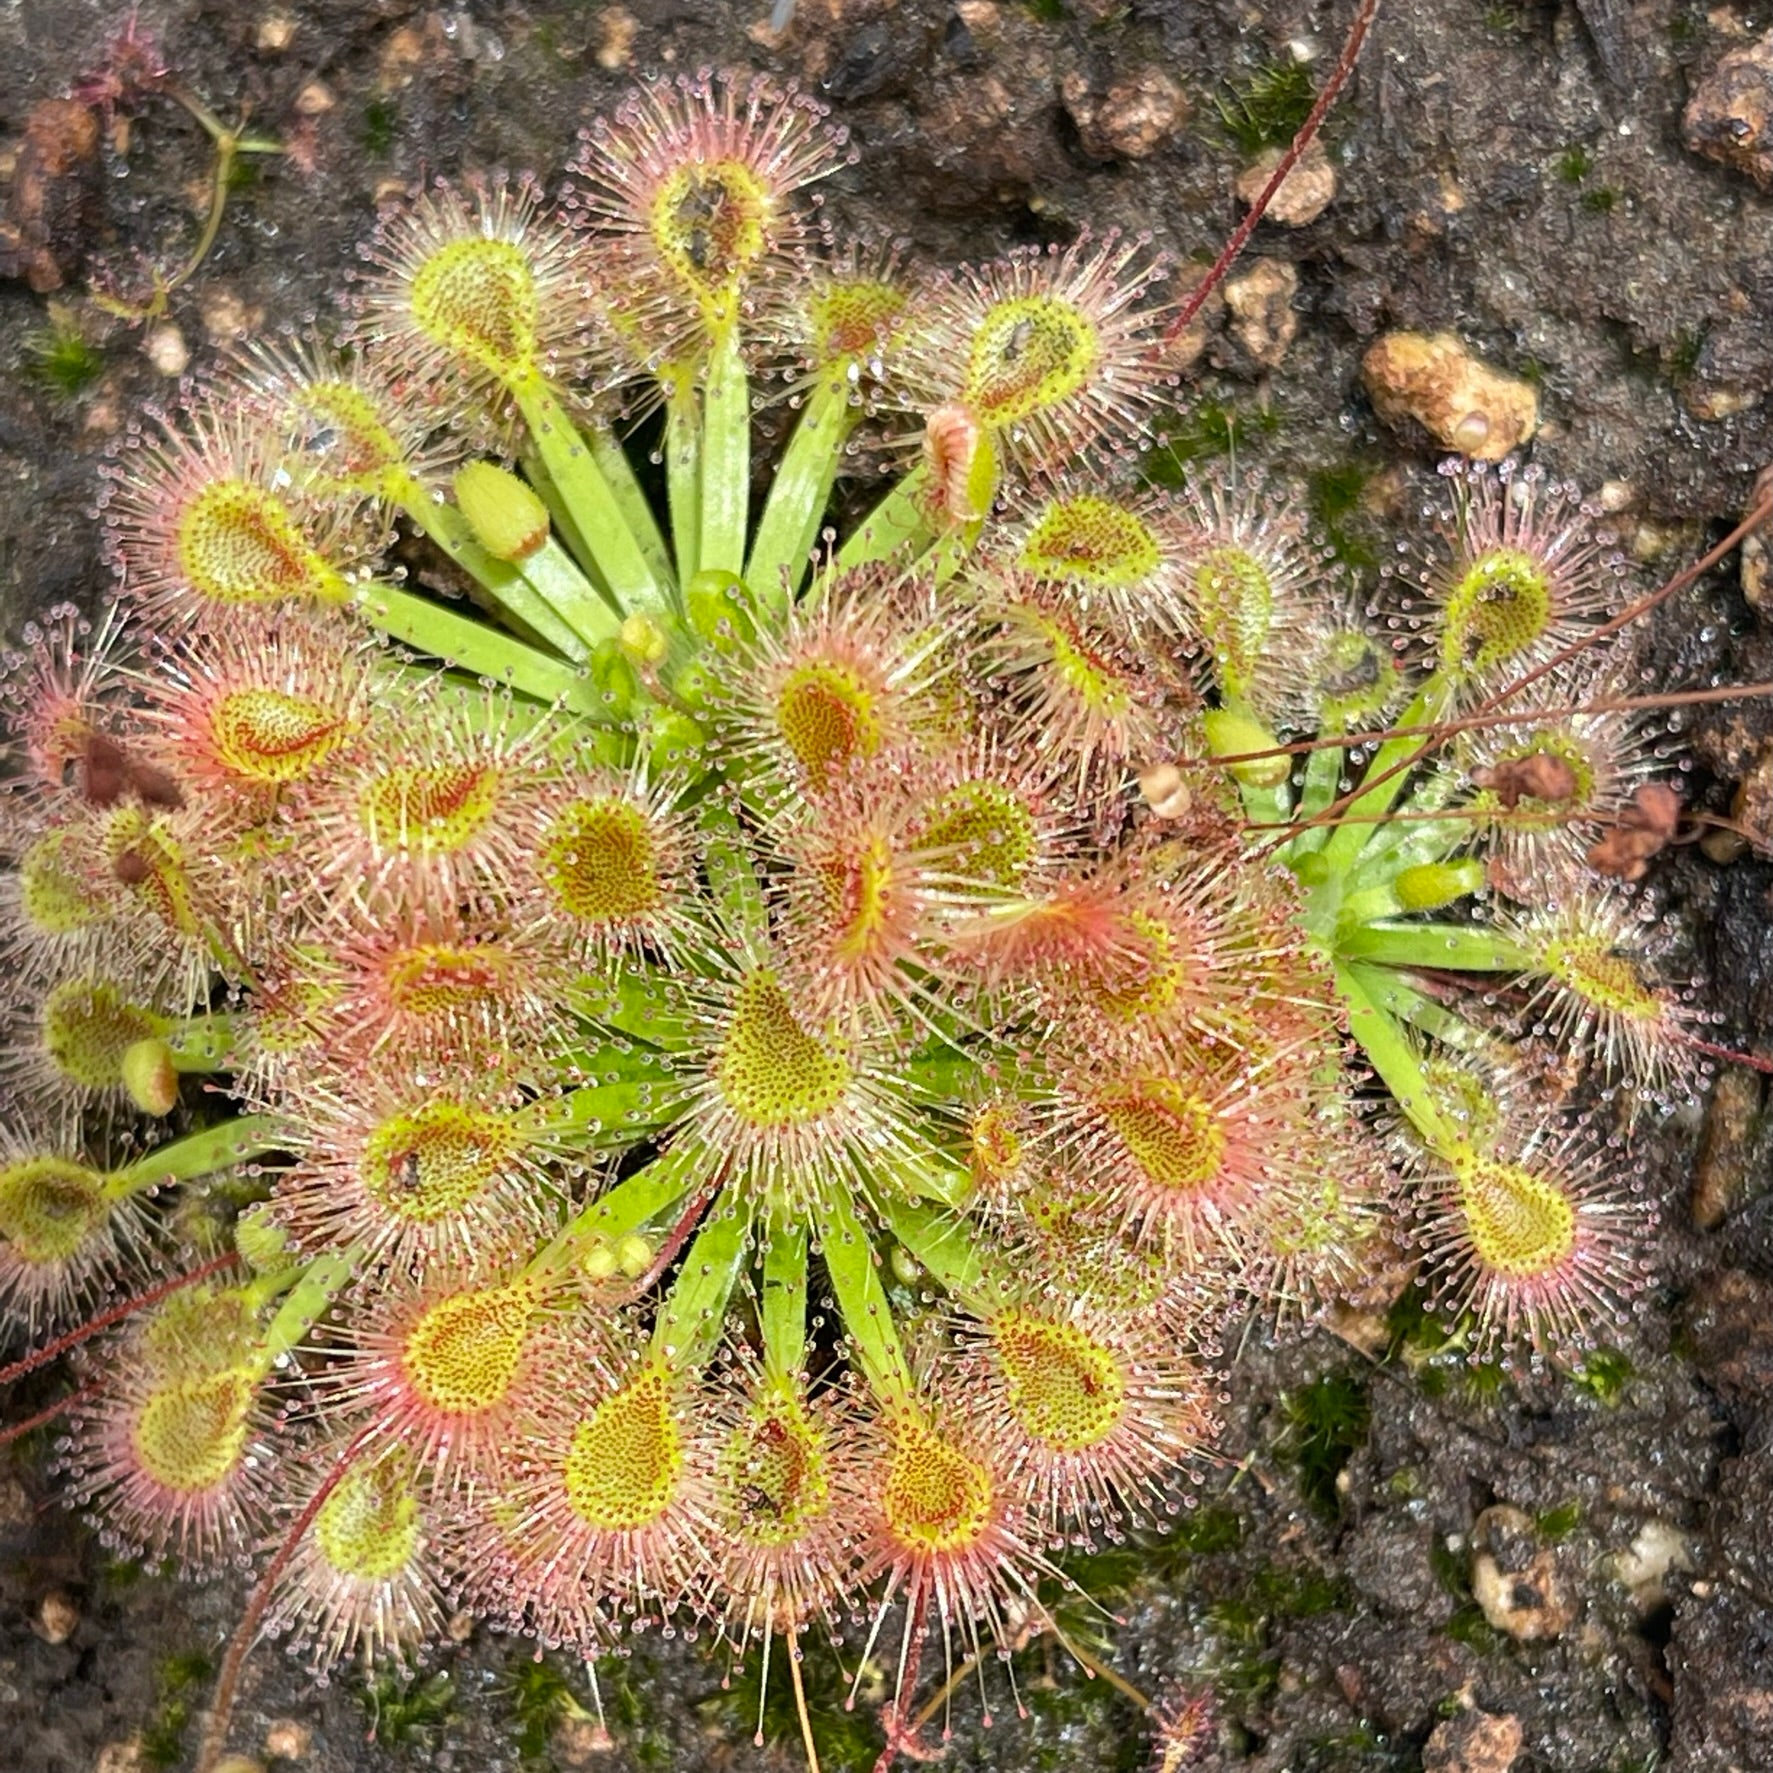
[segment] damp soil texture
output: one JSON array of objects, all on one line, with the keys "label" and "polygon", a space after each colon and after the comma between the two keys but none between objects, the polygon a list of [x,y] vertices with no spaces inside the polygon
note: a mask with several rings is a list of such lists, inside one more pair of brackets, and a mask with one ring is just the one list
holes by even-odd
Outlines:
[{"label": "damp soil texture", "polygon": [[[1350,20],[1347,0],[807,0],[770,10],[769,0],[483,0],[444,9],[391,0],[147,0],[138,22],[188,89],[286,149],[241,163],[212,249],[150,324],[107,316],[87,293],[179,268],[201,234],[210,160],[202,132],[173,105],[59,107],[129,21],[121,0],[9,0],[1,7],[0,568],[9,627],[56,600],[96,601],[107,586],[91,509],[106,449],[236,338],[328,323],[376,205],[435,176],[502,167],[555,178],[581,125],[640,75],[715,66],[767,69],[823,96],[861,151],[823,193],[832,232],[892,237],[940,264],[1109,229],[1146,234],[1183,267],[1204,263],[1240,216],[1235,184],[1265,141],[1285,136]],[[1704,1110],[1660,1129],[1644,1150],[1646,1194],[1659,1205],[1658,1283],[1625,1344],[1577,1380],[1475,1370],[1405,1309],[1350,1308],[1340,1330],[1252,1331],[1228,1350],[1222,1459],[1173,1531],[1097,1557],[1082,1571],[1107,1611],[1065,1605],[1070,1631],[1144,1690],[1211,1686],[1217,1705],[1202,1764],[1293,1773],[1724,1773],[1773,1767],[1773,1127],[1756,1073],[1727,1071]],[[1213,305],[1169,431],[1172,466],[1221,453],[1310,489],[1350,558],[1433,485],[1436,443],[1375,415],[1359,364],[1382,332],[1444,330],[1539,394],[1535,460],[1599,493],[1649,580],[1725,532],[1773,453],[1773,48],[1758,8],[1638,0],[1389,0],[1325,137],[1334,193],[1316,220],[1260,227],[1242,269],[1259,276],[1242,308]],[[646,1636],[601,1668],[611,1747],[577,1713],[584,1678],[468,1622],[415,1684],[319,1686],[273,1648],[252,1662],[233,1740],[272,1770],[793,1767],[800,1751],[778,1677],[765,1749],[751,1747],[756,1687],[703,1645]],[[214,1661],[242,1602],[241,1581],[185,1588],[115,1561],[58,1501],[44,1434],[0,1454],[0,1767],[11,1773],[123,1773],[187,1765]],[[1046,1638],[1017,1654],[1020,1717],[1001,1668],[953,1694],[949,1769],[1138,1768],[1152,1763],[1148,1721]],[[1773,1043],[1773,866],[1717,844],[1666,860],[1647,885],[1735,1047]],[[1728,566],[1679,598],[1659,618],[1652,675],[1685,684],[1773,675],[1763,576]],[[1753,704],[1690,723],[1690,797],[1770,824],[1773,740]],[[867,1688],[846,1716],[836,1673],[808,1656],[827,1770],[868,1767],[880,1742]]]}]

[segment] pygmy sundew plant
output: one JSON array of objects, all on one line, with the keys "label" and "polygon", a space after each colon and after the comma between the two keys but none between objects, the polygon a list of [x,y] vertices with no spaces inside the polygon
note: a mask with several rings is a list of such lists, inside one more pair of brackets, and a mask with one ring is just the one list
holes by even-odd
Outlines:
[{"label": "pygmy sundew plant", "polygon": [[[1677,810],[1624,698],[1623,569],[1575,496],[1533,471],[1449,469],[1446,508],[1389,620],[1345,590],[1288,498],[1208,481],[1162,496],[1136,475],[1146,416],[1171,396],[1169,270],[1138,242],[1104,236],[950,275],[908,274],[890,252],[820,252],[805,189],[842,162],[843,138],[805,98],[708,76],[651,84],[585,135],[558,205],[527,182],[440,187],[388,217],[370,246],[344,349],[258,350],[117,456],[104,513],[121,599],[98,628],[63,610],[36,628],[6,679],[17,770],[5,807],[10,1126],[0,1161],[0,1292],[40,1332],[136,1285],[74,1405],[65,1463],[111,1542],[197,1570],[252,1559],[262,1578],[236,1652],[264,1625],[324,1665],[419,1655],[453,1602],[594,1659],[646,1624],[693,1616],[741,1655],[842,1635],[886,1667],[886,1758],[911,1747],[925,1641],[968,1656],[1047,1616],[1056,1554],[1174,1511],[1211,1436],[1215,1331],[1233,1309],[1310,1310],[1362,1270],[1379,1238],[1415,1248],[1437,1308],[1489,1354],[1578,1358],[1633,1300],[1643,1233],[1630,1126],[1695,1083],[1694,1011],[1649,971],[1626,895]],[[384,561],[397,522],[430,536],[474,589],[454,605],[405,588]],[[838,476],[907,437],[896,485],[841,541],[826,525]],[[753,400],[775,377],[799,413],[780,462],[753,475]],[[616,421],[658,409],[656,477],[623,450]],[[231,1213],[233,1245],[179,1276],[180,1251]]]}]

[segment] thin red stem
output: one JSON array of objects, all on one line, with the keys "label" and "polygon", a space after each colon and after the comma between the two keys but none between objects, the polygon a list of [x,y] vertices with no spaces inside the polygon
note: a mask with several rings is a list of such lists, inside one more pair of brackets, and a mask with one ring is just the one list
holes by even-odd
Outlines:
[{"label": "thin red stem", "polygon": [[237,1252],[228,1251],[206,1261],[193,1270],[124,1300],[0,1370],[0,1386],[36,1369],[130,1315],[153,1306],[174,1292],[203,1280],[238,1261]]},{"label": "thin red stem", "polygon": [[[1773,514],[1773,490],[1764,495],[1741,521],[1720,543],[1651,593],[1629,605],[1616,616],[1565,647],[1482,702],[1468,719],[1483,717],[1588,648],[1638,620],[1709,572]],[[1372,789],[1417,767],[1443,741],[1435,735],[1405,758],[1347,792],[1318,813],[1294,826],[1294,831],[1338,823],[1339,815]],[[1287,839],[1276,839],[1261,854],[1279,848]]]},{"label": "thin red stem", "polygon": [[1494,693],[1475,712],[1481,715],[1509,700],[1582,653],[1599,640],[1606,639],[1644,617],[1717,566],[1773,514],[1773,488],[1762,494],[1739,524],[1712,549],[1650,593],[1634,602],[1608,621],[1569,644],[1539,665]]},{"label": "thin red stem", "polygon": [[903,1723],[903,1713],[913,1697],[920,1677],[928,1595],[927,1587],[919,1580],[916,1598],[908,1607],[905,1659],[898,1689],[886,1708],[887,1742],[876,1762],[873,1773],[887,1773],[901,1752],[916,1760],[929,1758],[918,1746],[922,1720],[915,1717],[908,1728]]},{"label": "thin red stem", "polygon": [[1378,729],[1290,742],[1253,752],[1216,754],[1211,762],[1223,766],[1284,756],[1304,755],[1320,751],[1373,745],[1397,737],[1421,736],[1442,739],[1463,732],[1513,725],[1526,726],[1591,714],[1645,712],[1680,707],[1715,704],[1773,696],[1773,681],[1755,684],[1718,686],[1710,689],[1616,698],[1543,708],[1476,714],[1436,723]]},{"label": "thin red stem", "polygon": [[4,1446],[55,1419],[99,1389],[97,1381],[89,1381],[32,1416],[21,1421],[10,1424],[0,1431],[0,1446]]},{"label": "thin red stem", "polygon": [[691,1201],[644,1274],[631,1285],[622,1303],[631,1303],[645,1297],[657,1284],[679,1255],[712,1200],[727,1179],[728,1169],[724,1166]]},{"label": "thin red stem", "polygon": [[348,1444],[294,1522],[252,1592],[230,1642],[217,1681],[215,1697],[206,1722],[197,1762],[197,1773],[212,1773],[224,1749],[240,1675],[275,1587],[293,1557],[309,1527],[367,1443],[379,1432],[379,1423],[368,1422]]},{"label": "thin red stem", "polygon": [[1243,220],[1234,229],[1202,281],[1194,288],[1162,337],[1159,350],[1167,353],[1225,278],[1262,219],[1273,198],[1319,132],[1325,118],[1352,73],[1378,8],[1379,0],[1362,0],[1337,62],[1305,120]]},{"label": "thin red stem", "polygon": [[1754,1070],[1765,1075],[1773,1075],[1773,1059],[1710,1042],[1689,1033],[1681,1033],[1679,1039],[1681,1044],[1715,1059]]}]

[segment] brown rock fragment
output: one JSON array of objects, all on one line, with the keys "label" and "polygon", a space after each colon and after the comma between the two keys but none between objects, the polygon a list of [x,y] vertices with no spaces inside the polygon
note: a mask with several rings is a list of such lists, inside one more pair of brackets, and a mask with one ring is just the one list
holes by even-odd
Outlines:
[{"label": "brown rock fragment", "polygon": [[597,28],[599,37],[595,58],[598,66],[607,71],[619,71],[631,65],[639,23],[632,13],[622,6],[611,6],[603,9],[599,16]]},{"label": "brown rock fragment", "polygon": [[1719,1072],[1708,1103],[1691,1196],[1691,1211],[1695,1225],[1702,1230],[1712,1230],[1732,1211],[1751,1193],[1750,1159],[1762,1107],[1763,1081],[1758,1073],[1745,1067],[1729,1066]]},{"label": "brown rock fragment", "polygon": [[1363,379],[1376,410],[1389,424],[1417,423],[1442,446],[1478,460],[1498,461],[1534,435],[1539,423],[1537,393],[1525,380],[1504,374],[1479,360],[1453,333],[1392,332],[1379,337],[1362,359]]},{"label": "brown rock fragment", "polygon": [[[1773,602],[1773,547],[1769,544],[1773,531],[1773,519],[1766,519],[1743,540],[1739,554],[1741,587],[1745,599],[1764,619]],[[1745,518],[1773,494],[1773,467],[1766,467],[1758,474],[1750,492]]]},{"label": "brown rock fragment", "polygon": [[99,119],[94,109],[70,98],[40,101],[28,115],[0,230],[0,276],[21,277],[38,293],[53,291],[79,275],[98,208]]},{"label": "brown rock fragment", "polygon": [[578,1773],[597,1765],[613,1753],[615,1745],[613,1738],[603,1723],[593,1715],[563,1717],[551,1732],[549,1743],[553,1758],[564,1773]]},{"label": "brown rock fragment", "polygon": [[1748,174],[1762,190],[1773,189],[1773,38],[1772,34],[1724,55],[1693,92],[1683,115],[1683,136],[1689,150]]},{"label": "brown rock fragment", "polygon": [[1230,317],[1232,334],[1248,355],[1262,368],[1277,367],[1296,335],[1299,321],[1291,306],[1298,290],[1298,272],[1291,263],[1267,258],[1223,285],[1224,300]]},{"label": "brown rock fragment", "polygon": [[1441,1722],[1431,1734],[1423,1750],[1423,1773],[1508,1773],[1520,1754],[1524,1732],[1518,1718],[1511,1715],[1496,1715],[1471,1708]]},{"label": "brown rock fragment", "polygon": [[[1224,307],[1224,292],[1222,284],[1211,291],[1195,318],[1172,339],[1164,356],[1165,367],[1173,371],[1185,370],[1194,364],[1205,350],[1210,334]],[[1178,307],[1186,302],[1207,274],[1205,267],[1191,267],[1180,276],[1175,294]]]},{"label": "brown rock fragment", "polygon": [[283,1718],[272,1721],[268,1726],[263,1746],[263,1752],[267,1758],[299,1761],[306,1758],[312,1746],[312,1729],[298,1719]]},{"label": "brown rock fragment", "polygon": [[42,1640],[52,1645],[60,1645],[66,1643],[78,1627],[81,1615],[77,1604],[64,1590],[54,1589],[45,1594],[39,1604],[32,1622],[32,1631]]},{"label": "brown rock fragment", "polygon": [[[1314,138],[1274,195],[1263,219],[1296,228],[1318,219],[1337,193],[1337,173],[1320,140]],[[1246,207],[1253,207],[1286,152],[1278,147],[1266,150],[1237,178],[1236,193]]]},{"label": "brown rock fragment", "polygon": [[1482,1512],[1474,1527],[1471,1578],[1473,1595],[1491,1626],[1522,1641],[1538,1641],[1560,1637],[1574,1621],[1577,1607],[1563,1579],[1553,1548],[1540,1544],[1532,1518],[1517,1508],[1501,1503]]},{"label": "brown rock fragment", "polygon": [[1177,133],[1187,114],[1187,100],[1179,84],[1161,68],[1149,67],[1116,79],[1103,90],[1097,90],[1082,71],[1067,73],[1061,84],[1061,97],[1075,125],[1085,152],[1098,159],[1140,159],[1148,156]]},{"label": "brown rock fragment", "polygon": [[1773,1284],[1738,1268],[1719,1273],[1689,1302],[1682,1325],[1691,1343],[1695,1368],[1728,1402],[1759,1411],[1773,1392]]}]

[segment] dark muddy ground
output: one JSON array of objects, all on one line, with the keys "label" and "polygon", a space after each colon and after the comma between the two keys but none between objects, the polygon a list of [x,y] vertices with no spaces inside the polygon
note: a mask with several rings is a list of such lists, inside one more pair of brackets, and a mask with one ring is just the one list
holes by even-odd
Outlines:
[{"label": "dark muddy ground", "polygon": [[[154,331],[107,321],[79,298],[88,279],[141,253],[174,265],[195,239],[205,160],[199,131],[163,104],[65,175],[23,140],[33,108],[100,63],[123,9],[104,0],[14,0],[0,11],[0,140],[12,153],[10,268],[34,276],[0,282],[0,555],[12,614],[100,590],[94,469],[113,434],[231,335],[327,316],[380,192],[435,174],[494,166],[558,169],[579,124],[645,69],[747,64],[794,76],[826,95],[863,151],[825,195],[839,235],[865,225],[941,262],[1111,226],[1146,231],[1183,262],[1209,253],[1239,214],[1230,186],[1244,162],[1214,102],[1296,51],[1333,49],[1351,9],[1278,0],[802,0],[784,37],[769,35],[766,0],[546,0],[434,10],[402,0],[168,0],[143,12],[191,88],[292,145],[234,192],[214,250]],[[1738,1072],[1706,1113],[1651,1140],[1645,1184],[1664,1209],[1660,1284],[1620,1360],[1589,1378],[1490,1383],[1409,1333],[1378,1363],[1325,1333],[1246,1343],[1232,1363],[1223,1464],[1179,1533],[1092,1573],[1115,1583],[1117,1662],[1147,1691],[1177,1677],[1216,1687],[1214,1754],[1228,1768],[1454,1773],[1744,1773],[1773,1766],[1773,1200],[1773,1136],[1756,1077]],[[1297,268],[1296,336],[1280,357],[1215,318],[1177,434],[1194,449],[1233,413],[1243,457],[1305,474],[1357,464],[1346,483],[1402,505],[1432,476],[1433,448],[1380,426],[1358,388],[1362,349],[1383,328],[1447,329],[1542,392],[1537,460],[1608,495],[1645,571],[1671,567],[1723,532],[1773,451],[1773,203],[1752,176],[1772,93],[1752,56],[1709,130],[1741,164],[1702,160],[1683,143],[1682,107],[1723,56],[1754,46],[1764,13],[1653,0],[1395,0],[1327,134],[1340,188],[1321,220],[1259,231],[1253,255]],[[179,1766],[239,1587],[183,1589],[116,1567],[53,1500],[36,1441],[0,1477],[0,1768],[49,1773]],[[255,1661],[235,1741],[285,1769],[793,1766],[792,1730],[760,1754],[718,1662],[679,1643],[644,1642],[605,1682],[616,1748],[593,1756],[521,1648],[474,1630],[418,1692],[318,1690],[274,1650]],[[1039,1645],[1019,1659],[1026,1722],[993,1670],[994,1728],[963,1688],[947,1767],[993,1769],[1142,1767],[1148,1736],[1134,1709]],[[1773,867],[1687,852],[1650,885],[1693,936],[1690,970],[1709,977],[1722,1041],[1773,1040]],[[1773,675],[1773,637],[1729,573],[1677,601],[1656,638],[1663,680]],[[1773,745],[1754,711],[1698,721],[1694,791],[1722,809],[1745,776],[1750,816],[1773,803]],[[103,353],[96,381],[65,397],[40,372],[55,302]],[[873,1725],[831,1713],[827,1767],[867,1765]],[[1519,1636],[1491,1625],[1472,1593],[1480,1553],[1490,1556]]]}]

